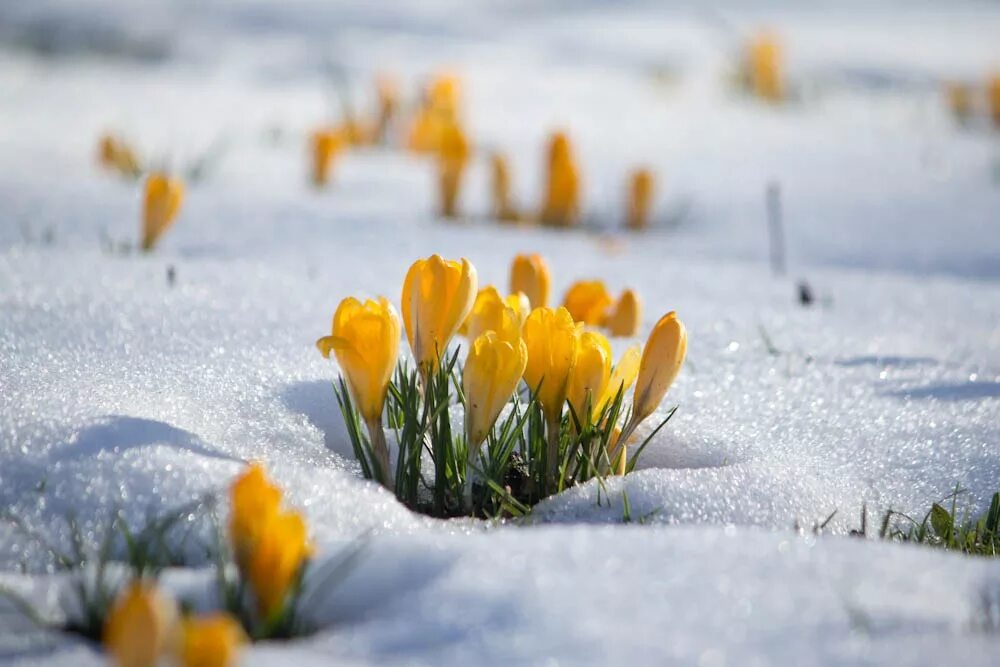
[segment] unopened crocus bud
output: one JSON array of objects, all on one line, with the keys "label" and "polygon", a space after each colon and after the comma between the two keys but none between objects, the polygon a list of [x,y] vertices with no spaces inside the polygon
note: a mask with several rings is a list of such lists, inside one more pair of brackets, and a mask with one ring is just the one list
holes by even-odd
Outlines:
[{"label": "unopened crocus bud", "polygon": [[511,178],[509,165],[506,157],[500,153],[494,153],[491,157],[491,186],[493,201],[493,213],[497,220],[504,222],[514,222],[518,220],[519,216],[512,203],[511,190]]},{"label": "unopened crocus bud", "polygon": [[648,227],[654,192],[654,180],[653,173],[648,169],[638,169],[631,174],[629,181],[628,200],[627,223],[628,227],[633,230],[641,230]]},{"label": "unopened crocus bud", "polygon": [[144,251],[152,250],[161,236],[175,221],[184,197],[184,183],[178,178],[174,178],[158,172],[150,174],[146,181],[144,195],[142,239],[141,246]]},{"label": "unopened crocus bud", "polygon": [[461,83],[456,76],[449,74],[440,74],[433,79],[427,88],[427,104],[437,112],[444,114],[453,118],[457,116],[459,108]]},{"label": "unopened crocus bud", "polygon": [[599,280],[576,281],[566,293],[563,304],[576,321],[595,326],[603,325],[610,307],[614,302],[603,282]]},{"label": "unopened crocus bud", "polygon": [[310,140],[310,146],[313,184],[317,186],[322,186],[328,183],[334,162],[336,157],[346,144],[345,136],[340,130],[321,129],[312,133]]},{"label": "unopened crocus bud", "polygon": [[567,390],[567,399],[581,425],[585,426],[598,411],[599,407],[598,403],[602,400],[611,375],[612,355],[610,344],[604,335],[593,331],[585,331],[580,336],[576,361],[570,374]]},{"label": "unopened crocus bud", "polygon": [[548,307],[551,279],[550,271],[547,262],[540,254],[518,254],[512,262],[510,274],[510,293],[516,293],[520,292],[526,295],[532,308]]},{"label": "unopened crocus bud", "polygon": [[181,667],[232,667],[237,663],[241,649],[249,641],[242,627],[234,617],[224,612],[217,612],[210,615],[186,618],[182,623],[182,643],[179,657]]},{"label": "unopened crocus bud", "polygon": [[761,99],[771,102],[780,102],[784,96],[784,85],[783,81],[781,47],[776,37],[765,33],[757,36],[750,44],[748,57],[750,85],[754,94]]},{"label": "unopened crocus bud", "polygon": [[579,171],[567,135],[561,132],[552,134],[549,145],[544,200],[540,217],[543,223],[555,226],[572,226],[578,222],[580,203]]},{"label": "unopened crocus bud", "polygon": [[312,547],[308,539],[305,521],[299,513],[294,511],[284,511],[275,515],[263,526],[257,543],[251,553],[246,571],[246,575],[256,598],[259,612],[264,619],[271,619],[283,609],[306,561],[312,555]]},{"label": "unopened crocus bud", "polygon": [[165,654],[174,650],[177,637],[179,615],[176,604],[171,599],[160,592],[151,582],[133,581],[116,599],[105,620],[102,639],[103,646],[116,667],[154,667]]},{"label": "unopened crocus bud", "polygon": [[453,218],[457,216],[457,203],[463,174],[468,161],[471,150],[468,140],[458,122],[447,122],[442,129],[440,138],[438,158],[439,192],[441,204],[441,216],[448,218]]},{"label": "unopened crocus bud", "polygon": [[449,342],[465,320],[472,308],[478,291],[478,283],[476,269],[465,257],[458,261],[444,259],[436,254],[424,259],[418,260],[411,265],[404,281],[401,301],[403,322],[415,361],[425,375],[436,368],[445,354]]},{"label": "unopened crocus bud", "polygon": [[642,348],[637,344],[628,348],[623,354],[613,369],[603,394],[595,402],[595,409],[600,412],[615,399],[619,392],[623,394],[633,386],[640,367]]},{"label": "unopened crocus bud", "polygon": [[268,479],[260,463],[254,463],[230,487],[230,513],[228,530],[231,548],[238,567],[245,569],[249,561],[249,557],[258,542],[262,528],[279,510],[283,491]]},{"label": "unopened crocus bud", "polygon": [[479,291],[473,306],[462,327],[463,332],[471,342],[483,333],[489,330],[498,331],[505,330],[509,326],[515,327],[519,330],[530,309],[524,309],[526,298],[521,294],[511,295],[505,298],[500,295],[496,287],[490,285]]},{"label": "unopened crocus bud", "polygon": [[605,321],[605,325],[611,335],[617,337],[635,336],[638,331],[642,316],[642,308],[641,301],[637,293],[630,289],[624,290]]},{"label": "unopened crocus bud", "polygon": [[527,346],[521,337],[521,326],[515,321],[507,319],[501,323],[501,330],[487,330],[472,341],[463,371],[463,391],[466,402],[466,430],[470,460],[487,436],[505,404],[509,401],[525,370],[528,354]]},{"label": "unopened crocus bud", "polygon": [[530,389],[534,391],[550,423],[557,423],[561,415],[566,396],[569,378],[576,361],[581,333],[569,312],[561,307],[557,309],[535,308],[524,323],[523,335],[528,351],[528,361],[524,374],[524,379]]},{"label": "unopened crocus bud", "polygon": [[987,94],[991,118],[996,128],[1000,130],[1000,72],[992,76],[987,85]]},{"label": "unopened crocus bud", "polygon": [[675,312],[671,311],[660,319],[652,330],[643,350],[639,371],[634,390],[631,421],[623,431],[627,438],[635,427],[655,411],[678,374],[686,356],[687,344],[687,334],[684,325],[677,317]]},{"label": "unopened crocus bud", "polygon": [[133,149],[123,139],[111,134],[106,134],[101,137],[99,144],[98,159],[101,165],[109,169],[116,171],[125,176],[136,178],[141,172],[139,161]]}]

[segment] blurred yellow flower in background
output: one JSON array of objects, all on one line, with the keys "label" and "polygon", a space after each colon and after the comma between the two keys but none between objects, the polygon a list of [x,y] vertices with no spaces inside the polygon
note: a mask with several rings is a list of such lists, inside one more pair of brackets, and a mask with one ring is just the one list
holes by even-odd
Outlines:
[{"label": "blurred yellow flower in background", "polygon": [[579,170],[567,135],[562,132],[555,132],[549,142],[544,200],[540,216],[542,222],[549,225],[566,227],[577,224],[580,208],[580,179]]},{"label": "blurred yellow flower in background", "polygon": [[513,259],[510,272],[510,293],[523,293],[527,298],[532,309],[537,308],[548,307],[551,281],[551,276],[547,261],[539,254],[519,254]]},{"label": "blurred yellow flower in background", "polygon": [[457,202],[461,186],[462,177],[471,152],[471,148],[465,133],[457,121],[449,121],[442,126],[440,135],[437,161],[439,181],[439,193],[441,205],[441,216],[448,218],[453,218],[457,216]]},{"label": "blurred yellow flower in background", "polygon": [[512,202],[510,169],[507,158],[503,154],[494,152],[491,156],[490,162],[491,166],[491,189],[493,204],[493,215],[499,222],[513,222],[518,221],[520,217]]},{"label": "blurred yellow flower in background", "polygon": [[652,171],[645,168],[634,170],[629,179],[628,192],[627,226],[633,230],[641,230],[649,227],[654,191],[654,177]]},{"label": "blurred yellow flower in background", "polygon": [[613,304],[613,300],[602,280],[583,280],[573,283],[565,295],[563,304],[575,321],[594,326],[603,326],[609,307]]},{"label": "blurred yellow flower in background", "polygon": [[313,184],[317,186],[322,186],[328,183],[334,161],[337,155],[347,144],[347,139],[342,131],[337,129],[320,129],[313,132],[310,137],[310,149],[312,170],[311,172]]},{"label": "blurred yellow flower in background", "polygon": [[145,183],[143,211],[141,248],[145,251],[153,249],[161,236],[175,221],[184,197],[184,184],[180,179],[167,176],[163,173],[157,172],[149,175]]},{"label": "blurred yellow flower in background", "polygon": [[604,323],[611,336],[618,337],[634,336],[638,332],[642,317],[642,308],[641,301],[637,293],[630,289],[625,289],[611,311],[607,316]]}]

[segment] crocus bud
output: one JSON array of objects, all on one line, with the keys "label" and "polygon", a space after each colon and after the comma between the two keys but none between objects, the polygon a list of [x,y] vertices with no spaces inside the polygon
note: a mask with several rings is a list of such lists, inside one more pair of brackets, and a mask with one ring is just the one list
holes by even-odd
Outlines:
[{"label": "crocus bud", "polygon": [[595,326],[599,326],[604,323],[609,307],[613,304],[613,300],[603,282],[599,280],[592,280],[588,281],[578,281],[572,285],[565,295],[563,304],[576,321]]},{"label": "crocus bud", "polygon": [[521,337],[519,323],[506,319],[498,331],[488,330],[473,340],[463,371],[463,390],[466,401],[466,430],[470,459],[487,436],[504,406],[515,390],[525,370],[528,354],[527,347]]},{"label": "crocus bud", "polygon": [[241,649],[248,641],[245,633],[239,622],[228,613],[219,612],[204,616],[185,618],[182,624],[182,640],[180,654],[180,667],[231,667],[237,663]]},{"label": "crocus bud", "polygon": [[169,598],[160,593],[152,583],[134,580],[116,599],[105,620],[102,642],[107,653],[117,667],[153,667],[164,654],[174,649],[177,635],[178,611],[175,603]]},{"label": "crocus bud", "polygon": [[144,251],[148,251],[154,248],[158,240],[167,229],[173,224],[179,211],[184,195],[184,184],[180,179],[169,177],[162,173],[153,173],[146,179],[143,212],[143,225],[141,246]]},{"label": "crocus bud", "polygon": [[462,176],[471,151],[469,143],[463,130],[457,122],[452,121],[445,124],[441,130],[438,157],[439,192],[441,203],[441,216],[448,218],[453,218],[457,216],[457,202],[460,189]]},{"label": "crocus bud", "polygon": [[504,222],[514,222],[518,220],[519,216],[512,203],[510,170],[507,159],[502,153],[494,153],[491,157],[491,181],[493,201],[493,213],[497,220]]},{"label": "crocus bud", "polygon": [[[579,421],[584,425],[598,412],[599,402],[603,397],[611,375],[612,355],[610,344],[604,335],[593,331],[585,331],[580,336],[576,361],[570,374],[567,390],[567,398]],[[590,410],[586,409],[589,401]]]},{"label": "crocus bud", "polygon": [[1000,72],[992,76],[987,86],[987,94],[991,118],[996,128],[1000,130]]},{"label": "crocus bud", "polygon": [[617,337],[634,336],[638,331],[642,316],[642,305],[638,295],[632,289],[626,289],[622,293],[614,307],[606,318],[605,325],[611,335]]},{"label": "crocus bud", "polygon": [[351,390],[359,411],[367,423],[380,422],[390,379],[395,368],[398,357],[401,329],[399,316],[390,302],[384,297],[362,303],[352,296],[341,301],[333,317],[331,335],[319,339],[315,344],[326,359],[333,352]]},{"label": "crocus bud", "polygon": [[653,173],[648,169],[638,169],[631,174],[629,181],[627,224],[631,230],[640,230],[648,227],[654,192],[654,180]]},{"label": "crocus bud", "polygon": [[313,183],[318,187],[328,183],[334,160],[346,143],[345,138],[341,132],[336,130],[321,129],[313,132],[310,139]]},{"label": "crocus bud", "polygon": [[544,258],[540,254],[518,254],[512,262],[510,276],[510,293],[516,293],[520,292],[526,295],[532,308],[548,307],[551,279],[549,268]]},{"label": "crocus bud", "polygon": [[271,618],[283,608],[303,566],[312,553],[312,547],[308,539],[305,521],[298,512],[286,511],[272,516],[262,527],[258,541],[251,553],[246,574],[257,601],[259,614],[266,619]]},{"label": "crocus bud", "polygon": [[268,522],[272,516],[278,513],[282,496],[282,490],[270,482],[260,464],[254,463],[230,487],[230,498],[229,539],[236,563],[241,570],[245,570],[249,562],[249,558],[259,540],[262,529]]},{"label": "crocus bud", "polygon": [[562,131],[552,134],[549,146],[545,193],[545,197],[540,218],[543,223],[555,226],[572,226],[578,221],[579,209],[579,171],[571,149],[568,137]]},{"label": "crocus bud", "polygon": [[760,34],[750,43],[748,56],[749,66],[749,80],[752,91],[758,98],[771,102],[780,102],[784,96],[784,86],[783,81],[780,44],[774,36],[769,34]]},{"label": "crocus bud", "polygon": [[476,269],[465,257],[459,261],[445,260],[436,254],[424,259],[418,260],[411,265],[404,281],[401,300],[402,316],[408,339],[415,361],[425,374],[435,369],[446,352],[448,344],[471,310],[477,294],[478,283]]},{"label": "crocus bud", "polygon": [[613,369],[603,394],[594,404],[595,408],[598,412],[602,410],[615,399],[619,391],[623,394],[634,384],[639,370],[642,350],[639,345],[633,345],[626,350]]},{"label": "crocus bud", "polygon": [[[636,426],[656,410],[671,385],[678,374],[686,356],[687,344],[687,335],[685,327],[677,317],[675,312],[671,311],[660,319],[651,332],[643,351],[634,392],[633,409],[631,421]],[[626,428],[625,433],[630,435],[632,429]]]},{"label": "crocus bud", "polygon": [[523,377],[529,388],[534,391],[550,424],[558,424],[566,398],[569,378],[577,359],[581,333],[569,312],[561,307],[555,310],[544,308],[535,308],[525,321],[522,332],[528,351],[528,360]]},{"label": "crocus bud", "polygon": [[453,118],[457,116],[460,102],[460,91],[461,85],[459,80],[456,76],[448,74],[440,74],[433,79],[427,88],[427,104],[435,111]]},{"label": "crocus bud", "polygon": [[489,330],[498,331],[505,330],[510,326],[519,330],[527,313],[522,314],[521,294],[511,295],[505,299],[501,297],[496,287],[491,285],[479,291],[473,306],[463,325],[464,333],[471,342]]},{"label": "crocus bud", "polygon": [[116,171],[125,176],[136,177],[141,173],[141,167],[134,151],[123,139],[110,134],[105,134],[100,138],[98,157],[99,162],[103,167]]}]

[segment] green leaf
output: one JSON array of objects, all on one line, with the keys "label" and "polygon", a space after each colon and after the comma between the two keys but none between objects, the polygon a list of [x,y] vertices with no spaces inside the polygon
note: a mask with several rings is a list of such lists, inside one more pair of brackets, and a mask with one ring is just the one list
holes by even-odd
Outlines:
[{"label": "green leaf", "polygon": [[930,517],[931,526],[938,537],[949,542],[953,525],[953,519],[950,513],[936,502],[931,508]]}]

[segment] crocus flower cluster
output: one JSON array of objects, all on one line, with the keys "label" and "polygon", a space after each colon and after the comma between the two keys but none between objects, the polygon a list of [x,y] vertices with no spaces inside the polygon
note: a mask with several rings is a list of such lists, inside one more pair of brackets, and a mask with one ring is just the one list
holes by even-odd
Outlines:
[{"label": "crocus flower cluster", "polygon": [[642,319],[642,306],[640,298],[634,290],[628,289],[623,290],[618,299],[614,300],[602,280],[581,280],[572,284],[565,295],[563,305],[570,313],[576,321],[597,327],[605,327],[613,337],[629,337],[637,334]]},{"label": "crocus flower cluster", "polygon": [[[436,464],[454,466],[454,476],[465,477],[468,465],[476,466],[479,458],[504,448],[491,435],[504,407],[516,396],[522,381],[545,424],[544,489],[535,489],[538,498],[557,488],[556,479],[567,476],[561,469],[574,445],[566,445],[567,427],[578,436],[601,429],[609,435],[616,427],[621,436],[606,439],[605,469],[614,458],[620,471],[628,437],[656,409],[679,371],[686,352],[686,332],[673,312],[659,320],[644,349],[631,347],[614,363],[610,343],[605,335],[586,326],[599,321],[638,319],[638,301],[629,291],[608,315],[612,299],[570,299],[577,310],[547,307],[551,272],[539,255],[518,255],[511,266],[511,292],[503,295],[494,285],[479,289],[477,271],[467,259],[449,260],[434,255],[413,262],[402,287],[402,319],[425,409],[408,409],[406,372],[397,370],[399,319],[393,306],[383,297],[363,303],[349,296],[338,306],[331,335],[319,339],[316,344],[325,357],[332,351],[340,364],[346,388],[367,429],[367,442],[374,478],[392,489],[393,485],[382,419],[386,403],[395,405],[391,421],[399,439],[411,438],[420,452],[427,436]],[[454,356],[447,352],[451,339],[460,332],[469,340],[457,401],[465,406],[465,426],[461,446],[439,459],[438,449],[453,447],[447,435],[447,394],[443,403],[426,407],[442,390],[447,392]],[[634,385],[633,408],[621,427],[613,422],[624,393]],[[419,420],[426,434],[413,436],[412,425],[398,423],[406,413]],[[398,461],[414,463],[401,440]],[[437,428],[428,413],[443,414],[445,422]],[[344,412],[350,429],[353,422],[351,409]],[[361,434],[352,433],[352,440],[362,442]],[[518,437],[505,427],[506,438]],[[458,463],[456,451],[465,452]],[[490,448],[480,449],[489,440]]]}]

